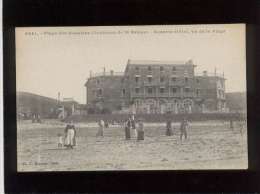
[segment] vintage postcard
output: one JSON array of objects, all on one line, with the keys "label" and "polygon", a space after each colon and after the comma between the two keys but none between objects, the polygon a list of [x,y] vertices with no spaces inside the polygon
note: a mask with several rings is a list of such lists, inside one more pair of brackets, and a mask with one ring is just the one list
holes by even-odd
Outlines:
[{"label": "vintage postcard", "polygon": [[17,168],[19,172],[30,171],[109,171],[142,170],[195,170],[218,169],[248,169],[247,125],[245,24],[214,24],[209,25],[116,26],[80,27],[16,27],[16,69],[17,101]]}]

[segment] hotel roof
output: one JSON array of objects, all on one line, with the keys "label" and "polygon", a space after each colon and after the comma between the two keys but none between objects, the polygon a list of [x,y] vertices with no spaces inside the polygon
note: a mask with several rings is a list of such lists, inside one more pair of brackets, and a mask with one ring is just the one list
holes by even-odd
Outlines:
[{"label": "hotel roof", "polygon": [[170,61],[154,60],[131,60],[129,59],[127,63],[127,64],[132,65],[194,65],[192,60],[184,61]]}]

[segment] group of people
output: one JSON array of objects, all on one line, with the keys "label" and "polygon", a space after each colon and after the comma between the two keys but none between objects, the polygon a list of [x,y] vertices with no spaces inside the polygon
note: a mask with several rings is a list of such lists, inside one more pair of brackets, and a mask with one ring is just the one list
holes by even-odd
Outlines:
[{"label": "group of people", "polygon": [[58,143],[58,147],[61,148],[63,146],[67,148],[68,149],[73,149],[73,148],[76,144],[76,130],[72,120],[71,120],[69,124],[67,124],[64,131],[64,135],[63,135],[59,133],[58,136],[59,140]]},{"label": "group of people", "polygon": [[[132,138],[136,138],[138,142],[139,141],[144,140],[145,136],[144,131],[144,124],[142,119],[137,119],[137,122],[135,119],[134,115],[133,115],[127,119],[126,120],[124,124],[125,135],[125,139],[128,140]],[[72,120],[71,120],[69,124],[67,124],[64,131],[64,135],[63,135],[59,133],[58,135],[59,139],[58,146],[59,148],[63,146],[69,149],[73,149],[73,148],[76,144],[76,130]],[[183,118],[180,125],[180,138],[182,141],[183,137],[187,140],[187,129],[190,123],[186,120],[188,119]],[[99,137],[103,137],[104,135],[104,128],[106,128],[105,122],[102,118],[98,121],[98,125],[99,127],[96,136]],[[174,135],[171,118],[170,120],[169,118],[166,123],[166,136],[170,136]]]},{"label": "group of people", "polygon": [[[181,121],[180,126],[180,139],[181,141],[183,137],[183,135],[186,140],[187,138],[187,130],[190,124],[189,123],[187,119],[185,118],[184,117]],[[168,119],[166,123],[166,136],[172,136],[174,134],[173,131],[172,123],[171,119]]]},{"label": "group of people", "polygon": [[[125,120],[124,125],[125,139],[128,140],[132,138],[134,138],[138,140],[136,141],[144,140],[145,136],[144,126],[143,119],[135,119],[134,115],[131,116]],[[73,148],[76,144],[76,130],[72,120],[71,122],[66,125],[63,135],[59,133],[58,136],[59,140],[58,145],[59,148],[63,146],[69,149],[73,149]],[[180,140],[184,139],[183,138],[187,139],[188,135],[187,130],[188,129],[190,125],[187,119],[183,118],[180,123],[179,127],[180,133]],[[100,119],[98,122],[98,126],[99,126],[96,136],[99,137],[103,137],[104,135],[104,128],[108,128],[108,126],[104,120]],[[174,134],[175,129],[172,125],[172,120],[170,117],[166,122],[166,130],[165,135],[168,136],[173,136]],[[238,121],[238,126],[242,136],[242,132],[244,127],[244,122],[240,121],[239,123]],[[233,131],[234,127],[234,122],[231,118],[230,121],[230,127]]]},{"label": "group of people", "polygon": [[131,135],[132,136],[138,140],[138,141],[143,140],[144,140],[144,125],[142,119],[138,119],[136,124],[136,122],[133,114],[132,116],[127,119],[124,125],[125,131],[125,139],[127,140],[131,139]]}]

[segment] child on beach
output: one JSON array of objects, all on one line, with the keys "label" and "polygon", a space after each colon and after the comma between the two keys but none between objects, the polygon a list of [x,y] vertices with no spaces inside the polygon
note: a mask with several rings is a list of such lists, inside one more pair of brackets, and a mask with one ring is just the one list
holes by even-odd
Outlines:
[{"label": "child on beach", "polygon": [[63,145],[63,137],[61,133],[59,133],[58,136],[58,148],[61,148]]},{"label": "child on beach", "polygon": [[140,119],[138,120],[138,124],[137,139],[138,141],[143,140],[144,140],[144,125],[142,120]]}]

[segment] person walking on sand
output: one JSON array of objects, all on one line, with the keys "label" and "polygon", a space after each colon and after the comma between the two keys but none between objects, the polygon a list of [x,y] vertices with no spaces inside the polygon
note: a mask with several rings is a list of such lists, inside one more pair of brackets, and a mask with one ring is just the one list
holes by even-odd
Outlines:
[{"label": "person walking on sand", "polygon": [[131,120],[131,126],[133,133],[133,135],[136,139],[137,135],[136,126],[134,115],[132,115]]},{"label": "person walking on sand", "polygon": [[186,140],[187,138],[187,131],[188,125],[189,125],[187,120],[184,118],[183,119],[181,122],[180,129],[180,140],[182,140],[183,134]]},{"label": "person walking on sand", "polygon": [[166,121],[166,136],[172,136],[173,135],[172,126],[172,122],[170,118]]},{"label": "person walking on sand", "polygon": [[76,132],[75,127],[72,120],[71,120],[69,124],[68,123],[65,129],[65,145],[64,145],[65,147],[73,149],[73,146],[77,145],[76,144]]},{"label": "person walking on sand", "polygon": [[234,128],[233,118],[230,118],[230,128],[233,132]]},{"label": "person walking on sand", "polygon": [[98,131],[96,135],[97,137],[101,137],[99,136],[103,137],[104,128],[105,124],[104,120],[100,119],[98,123],[99,127]]},{"label": "person walking on sand", "polygon": [[137,137],[137,141],[144,140],[144,125],[141,119],[139,119],[138,122]]},{"label": "person walking on sand", "polygon": [[132,119],[128,118],[125,123],[125,139],[127,140],[131,139],[131,131],[130,133],[131,125],[131,120]]}]

